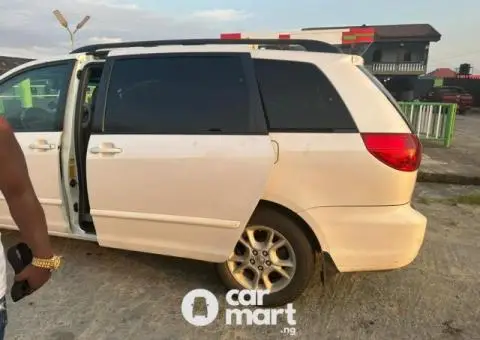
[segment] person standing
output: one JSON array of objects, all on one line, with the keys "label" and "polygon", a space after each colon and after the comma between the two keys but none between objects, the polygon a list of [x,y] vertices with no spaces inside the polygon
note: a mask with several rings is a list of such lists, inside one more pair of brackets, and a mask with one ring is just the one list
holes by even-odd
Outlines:
[{"label": "person standing", "polygon": [[[24,154],[17,140],[13,131],[5,118],[0,115],[0,190],[8,205],[12,217],[19,229],[22,241],[26,243],[32,251],[33,257],[33,262],[15,277],[15,281],[27,281],[32,292],[36,291],[50,279],[52,271],[58,268],[61,259],[54,254],[50,242],[45,215],[42,207],[37,197],[30,178]],[[0,241],[0,340],[3,340],[7,323],[6,295],[7,291],[6,272],[6,262],[4,248]]]}]

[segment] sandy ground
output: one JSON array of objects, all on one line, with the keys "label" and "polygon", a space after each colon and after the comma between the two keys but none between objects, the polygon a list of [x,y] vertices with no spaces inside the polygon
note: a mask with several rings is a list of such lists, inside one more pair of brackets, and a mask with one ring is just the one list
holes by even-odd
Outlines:
[{"label": "sandy ground", "polygon": [[[324,289],[318,276],[308,290],[294,305],[297,311],[296,339],[480,339],[480,206],[471,204],[455,204],[455,197],[469,193],[480,194],[480,188],[419,184],[416,191],[415,206],[430,219],[425,242],[418,258],[409,266],[401,270],[378,273],[339,274],[333,277]],[[101,248],[94,243],[54,238],[55,250],[65,255],[66,264],[48,285],[33,295],[18,303],[9,302],[9,322],[6,339],[60,339],[64,340],[77,339],[99,340],[104,339],[252,339],[268,338],[277,339],[293,337],[281,333],[284,326],[244,327],[226,326],[221,319],[206,327],[196,328],[183,320],[180,311],[181,301],[185,293],[194,288],[207,288],[220,297],[225,291],[217,280],[211,265],[199,262]],[[3,241],[6,247],[17,240],[16,232],[3,232]],[[13,278],[9,272],[9,286]]]}]

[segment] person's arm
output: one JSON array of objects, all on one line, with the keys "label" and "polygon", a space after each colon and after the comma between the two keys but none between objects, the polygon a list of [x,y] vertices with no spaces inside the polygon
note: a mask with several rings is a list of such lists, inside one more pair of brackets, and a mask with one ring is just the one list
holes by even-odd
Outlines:
[{"label": "person's arm", "polygon": [[[52,258],[53,254],[48,233],[45,215],[42,207],[35,193],[29,174],[24,154],[12,130],[4,118],[0,117],[0,189],[9,207],[11,215],[19,229],[22,239],[31,249],[34,257],[47,259]],[[50,277],[50,272],[45,269],[29,266],[26,270],[18,275],[17,280],[28,280],[32,289],[37,289],[45,283]]]},{"label": "person's arm", "polygon": [[33,256],[43,258],[51,258],[53,254],[50,244],[44,211],[36,195],[30,179],[24,155],[14,134],[7,124],[0,124],[0,188],[5,198],[10,210],[11,215],[19,229],[23,240],[27,243],[32,250]]}]

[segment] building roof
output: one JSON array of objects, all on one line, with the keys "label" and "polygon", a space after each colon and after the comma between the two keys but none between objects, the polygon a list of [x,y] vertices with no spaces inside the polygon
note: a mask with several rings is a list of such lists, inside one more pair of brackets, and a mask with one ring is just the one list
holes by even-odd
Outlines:
[{"label": "building roof", "polygon": [[433,71],[425,75],[425,77],[445,78],[455,78],[457,75],[456,71],[453,70],[448,68],[438,68]]},{"label": "building roof", "polygon": [[0,56],[0,74],[2,74],[15,67],[22,64],[32,60],[32,59],[19,58],[13,57]]},{"label": "building roof", "polygon": [[460,75],[459,75],[453,70],[449,68],[438,68],[433,71],[429,73],[424,76],[426,78],[448,78],[467,79],[480,79],[480,74]]},{"label": "building roof", "polygon": [[375,40],[377,41],[400,40],[398,39],[407,40],[418,40],[439,41],[441,37],[441,34],[429,24],[401,24],[397,25],[374,25],[370,26],[366,25],[358,26],[323,27],[302,28],[302,31],[317,30],[341,29],[364,28],[369,27],[375,29]]}]

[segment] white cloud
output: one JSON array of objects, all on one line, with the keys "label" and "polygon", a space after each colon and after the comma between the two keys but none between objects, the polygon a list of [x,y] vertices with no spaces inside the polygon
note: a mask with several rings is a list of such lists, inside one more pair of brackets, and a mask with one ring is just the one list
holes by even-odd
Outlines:
[{"label": "white cloud", "polygon": [[37,58],[66,53],[70,50],[69,35],[58,23],[52,13],[52,9],[59,9],[69,22],[72,29],[86,15],[91,15],[91,20],[75,35],[75,43],[76,47],[88,44],[124,41],[183,38],[217,38],[222,31],[231,29],[227,24],[232,21],[237,21],[248,17],[247,13],[237,10],[217,10],[196,12],[192,15],[187,13],[171,15],[140,8],[129,0],[46,0],[42,1],[22,0],[0,1],[0,11],[2,19],[0,21],[0,55]]},{"label": "white cloud", "polygon": [[117,43],[122,42],[122,40],[121,38],[109,37],[98,37],[94,36],[96,37],[90,37],[88,40],[89,43],[94,44],[113,43]]},{"label": "white cloud", "polygon": [[80,3],[82,3],[90,5],[102,5],[108,7],[118,8],[129,9],[137,9],[139,8],[136,4],[128,3],[120,1],[116,1],[96,0],[76,0]]},{"label": "white cloud", "polygon": [[204,10],[193,12],[191,17],[204,19],[209,20],[222,21],[226,22],[233,21],[238,21],[243,20],[251,16],[251,14],[244,11],[232,9],[213,9],[211,10]]}]

